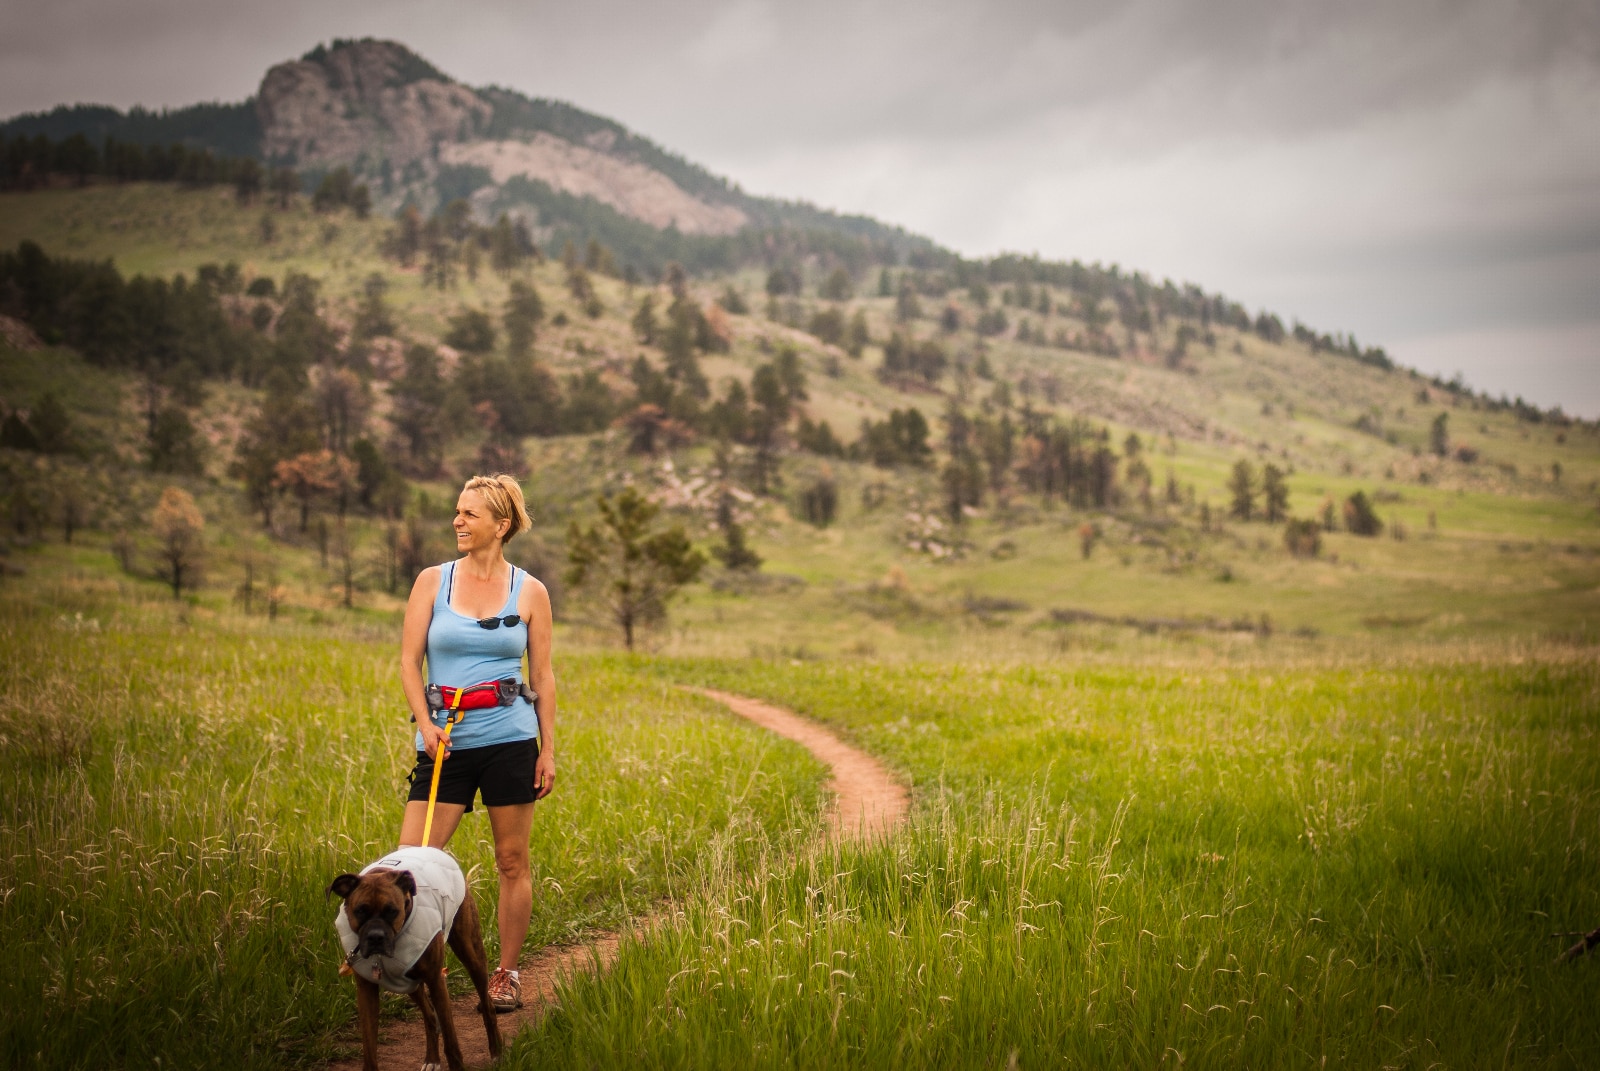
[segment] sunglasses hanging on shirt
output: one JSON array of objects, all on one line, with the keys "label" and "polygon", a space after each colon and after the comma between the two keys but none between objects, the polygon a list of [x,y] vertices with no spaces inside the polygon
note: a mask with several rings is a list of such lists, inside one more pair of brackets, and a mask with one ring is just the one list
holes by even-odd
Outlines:
[{"label": "sunglasses hanging on shirt", "polygon": [[494,617],[477,620],[477,625],[486,630],[493,630],[498,628],[503,624],[508,628],[514,627],[522,622],[519,615],[509,615],[502,618]]}]

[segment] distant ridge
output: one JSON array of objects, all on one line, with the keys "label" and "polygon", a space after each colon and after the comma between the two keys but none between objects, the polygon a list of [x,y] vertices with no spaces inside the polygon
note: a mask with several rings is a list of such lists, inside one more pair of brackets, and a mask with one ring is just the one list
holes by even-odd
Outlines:
[{"label": "distant ridge", "polygon": [[757,267],[797,280],[800,267],[844,268],[861,282],[875,267],[911,267],[928,296],[942,296],[950,287],[1028,282],[1069,287],[1095,301],[1110,297],[1129,331],[1165,315],[1228,323],[1276,342],[1287,336],[1380,368],[1394,367],[1387,353],[1340,333],[1324,334],[1264,311],[1253,316],[1240,304],[1200,288],[1109,267],[1006,254],[972,262],[924,237],[863,215],[844,215],[801,202],[759,197],[611,120],[562,101],[533,98],[502,86],[468,87],[397,41],[337,39],[267,70],[254,96],[237,103],[205,103],[158,111],[79,104],[0,122],[0,137],[65,139],[81,133],[97,148],[109,139],[149,146],[173,143],[296,170],[307,191],[338,167],[367,188],[374,210],[392,214],[411,204],[426,214],[461,199],[484,224],[503,214],[524,219],[547,249],[598,241],[611,251],[619,267],[656,279],[673,262],[698,275]]},{"label": "distant ridge", "polygon": [[845,216],[798,202],[750,196],[734,184],[610,120],[561,101],[531,98],[505,87],[468,88],[401,43],[368,38],[335,40],[267,70],[256,94],[242,102],[201,104],[159,111],[73,104],[0,122],[0,137],[44,136],[57,141],[81,133],[97,146],[108,139],[145,145],[174,144],[296,168],[309,188],[333,167],[346,167],[372,190],[378,210],[394,211],[409,201],[428,212],[457,197],[468,198],[481,218],[504,212],[530,217],[551,241],[600,239],[643,270],[657,270],[673,259],[699,271],[730,268],[758,253],[789,259],[825,252],[856,264],[946,261],[954,256],[926,238],[863,216]]},{"label": "distant ridge", "polygon": [[97,145],[109,139],[146,146],[179,144],[198,149],[208,149],[219,155],[260,158],[261,131],[253,97],[237,104],[205,103],[152,112],[137,105],[125,113],[111,106],[87,104],[61,105],[49,111],[20,115],[0,124],[0,135],[10,138],[44,136],[56,142],[81,133]]}]

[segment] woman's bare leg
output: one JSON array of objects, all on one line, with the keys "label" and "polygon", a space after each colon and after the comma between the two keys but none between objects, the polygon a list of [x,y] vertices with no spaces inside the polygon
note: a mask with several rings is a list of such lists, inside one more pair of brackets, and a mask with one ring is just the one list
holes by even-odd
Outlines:
[{"label": "woman's bare leg", "polygon": [[498,920],[500,939],[499,966],[509,970],[517,969],[519,955],[531,922],[532,892],[529,845],[534,803],[487,808],[494,841],[496,864],[499,880]]},{"label": "woman's bare leg", "polygon": [[[435,806],[434,818],[430,836],[430,847],[443,848],[450,839],[466,811],[465,805],[438,802]],[[421,846],[427,808],[426,801],[407,801],[399,837],[399,846]]]}]

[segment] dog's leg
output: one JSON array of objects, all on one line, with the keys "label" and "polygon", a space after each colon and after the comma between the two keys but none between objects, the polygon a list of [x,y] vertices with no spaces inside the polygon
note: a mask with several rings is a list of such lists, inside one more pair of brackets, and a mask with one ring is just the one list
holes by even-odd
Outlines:
[{"label": "dog's leg", "polygon": [[449,934],[449,945],[468,972],[479,998],[479,1009],[485,1025],[490,1055],[496,1059],[502,1051],[502,1038],[496,1013],[490,1002],[487,987],[488,976],[486,951],[483,943],[480,920],[470,888],[457,913]]},{"label": "dog's leg", "polygon": [[437,1020],[431,995],[431,990],[426,981],[416,987],[409,995],[422,1017],[425,1034],[425,1055],[422,1067],[423,1071],[437,1071],[441,1068],[438,1037]]},{"label": "dog's leg", "polygon": [[[453,1018],[453,1011],[443,970],[444,962],[444,942],[436,936],[429,955],[435,959],[436,965],[425,977],[438,1020],[439,1030],[443,1037],[444,1052],[450,1071],[464,1071],[464,1062]],[[431,1058],[436,1060],[437,1056],[434,1048]]]},{"label": "dog's leg", "polygon": [[363,1046],[363,1071],[377,1071],[378,1028],[380,995],[379,987],[375,983],[359,977],[356,979],[358,1016]]}]

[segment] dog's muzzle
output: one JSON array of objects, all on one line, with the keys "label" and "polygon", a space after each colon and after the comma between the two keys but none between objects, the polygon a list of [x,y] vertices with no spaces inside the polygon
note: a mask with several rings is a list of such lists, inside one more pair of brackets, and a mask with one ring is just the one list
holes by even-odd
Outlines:
[{"label": "dog's muzzle", "polygon": [[379,920],[373,920],[360,930],[358,949],[362,956],[388,956],[393,954],[396,937],[395,931]]}]

